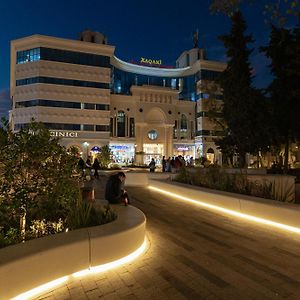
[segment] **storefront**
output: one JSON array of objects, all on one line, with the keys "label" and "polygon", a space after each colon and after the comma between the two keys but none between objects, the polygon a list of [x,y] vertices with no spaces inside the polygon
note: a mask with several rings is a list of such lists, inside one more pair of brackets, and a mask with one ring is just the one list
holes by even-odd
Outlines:
[{"label": "storefront", "polygon": [[144,164],[148,165],[150,162],[153,157],[157,165],[160,165],[164,151],[164,145],[162,144],[143,144],[144,159]]},{"label": "storefront", "polygon": [[109,146],[112,153],[112,161],[113,163],[122,164],[129,164],[133,162],[134,161],[135,149],[134,144],[127,144],[123,143],[123,144],[110,143]]},{"label": "storefront", "polygon": [[92,161],[93,162],[97,156],[97,154],[101,152],[101,147],[97,146],[93,146],[95,147],[92,147],[89,153],[91,154],[89,156],[91,157]]},{"label": "storefront", "polygon": [[173,147],[173,155],[176,156],[182,156],[186,160],[190,159],[191,157],[195,158],[195,145],[188,144],[190,145],[184,144],[174,144]]}]

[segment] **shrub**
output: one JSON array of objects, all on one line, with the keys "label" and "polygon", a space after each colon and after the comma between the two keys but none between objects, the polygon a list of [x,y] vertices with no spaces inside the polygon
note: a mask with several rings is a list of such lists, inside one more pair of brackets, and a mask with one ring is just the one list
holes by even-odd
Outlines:
[{"label": "shrub", "polygon": [[182,168],[174,180],[181,182],[195,185],[208,188],[230,192],[243,194],[266,198],[270,199],[274,199],[274,192],[272,183],[262,182],[264,183],[252,182],[247,179],[247,175],[243,174],[229,174],[224,171],[220,168],[212,167],[202,169],[197,169],[195,174],[188,171],[188,169]]},{"label": "shrub", "polygon": [[113,211],[109,205],[95,208],[92,203],[87,201],[81,197],[79,197],[70,208],[67,219],[67,225],[69,229],[76,229],[84,227],[95,226],[107,223],[112,221],[116,219],[117,215],[115,211]]},{"label": "shrub", "polygon": [[104,145],[106,146],[101,147],[101,151],[102,152],[98,153],[97,157],[99,161],[101,168],[106,169],[107,169],[111,161],[111,157],[112,153],[108,145]]}]

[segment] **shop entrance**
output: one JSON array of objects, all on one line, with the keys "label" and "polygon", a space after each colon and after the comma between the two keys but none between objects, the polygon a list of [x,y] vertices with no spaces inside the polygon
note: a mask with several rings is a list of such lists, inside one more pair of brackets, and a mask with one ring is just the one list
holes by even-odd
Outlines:
[{"label": "shop entrance", "polygon": [[143,147],[143,152],[145,153],[144,158],[144,164],[148,165],[150,162],[152,158],[154,158],[156,165],[161,165],[161,162],[164,151],[164,145],[162,144],[144,144]]},{"label": "shop entrance", "polygon": [[214,164],[215,160],[215,154],[213,149],[211,148],[210,147],[207,151],[206,157],[211,164]]}]

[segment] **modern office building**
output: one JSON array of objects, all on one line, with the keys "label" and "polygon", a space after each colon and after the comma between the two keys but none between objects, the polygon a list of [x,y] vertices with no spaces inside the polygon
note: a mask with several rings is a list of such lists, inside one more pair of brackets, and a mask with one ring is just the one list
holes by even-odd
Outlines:
[{"label": "modern office building", "polygon": [[46,36],[35,35],[11,41],[11,95],[13,106],[10,116],[13,129],[18,130],[30,122],[32,118],[45,124],[53,136],[59,137],[62,144],[67,147],[77,146],[84,157],[100,151],[102,146],[108,144],[113,152],[115,161],[122,163],[134,160],[138,163],[148,163],[153,156],[159,162],[163,155],[167,157],[181,155],[187,158],[205,156],[213,162],[221,161],[219,152],[213,140],[222,134],[222,128],[218,119],[218,111],[222,104],[222,93],[214,81],[227,65],[223,63],[207,60],[203,49],[196,48],[183,52],[176,62],[176,67],[164,67],[161,60],[144,58],[137,63],[131,63],[120,60],[114,55],[115,47],[107,44],[106,37],[100,33],[87,30],[82,33],[79,40],[70,40]]}]

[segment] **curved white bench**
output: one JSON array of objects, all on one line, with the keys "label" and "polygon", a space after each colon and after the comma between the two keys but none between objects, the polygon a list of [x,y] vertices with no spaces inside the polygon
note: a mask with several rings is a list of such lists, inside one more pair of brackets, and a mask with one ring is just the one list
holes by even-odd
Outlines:
[{"label": "curved white bench", "polygon": [[149,182],[149,186],[160,190],[181,196],[187,197],[196,201],[241,213],[266,220],[294,227],[300,230],[300,205],[287,203],[278,201],[245,195],[214,190],[206,188],[175,182],[166,182],[150,179]]},{"label": "curved white bench", "polygon": [[91,227],[45,237],[38,239],[32,240],[22,244],[15,245],[0,249],[0,299],[9,299],[43,284],[61,277],[102,264],[108,263],[126,256],[130,254],[139,248],[143,244],[145,237],[146,218],[142,211],[132,206],[113,206],[118,214],[118,218],[113,222],[99,226]]}]

